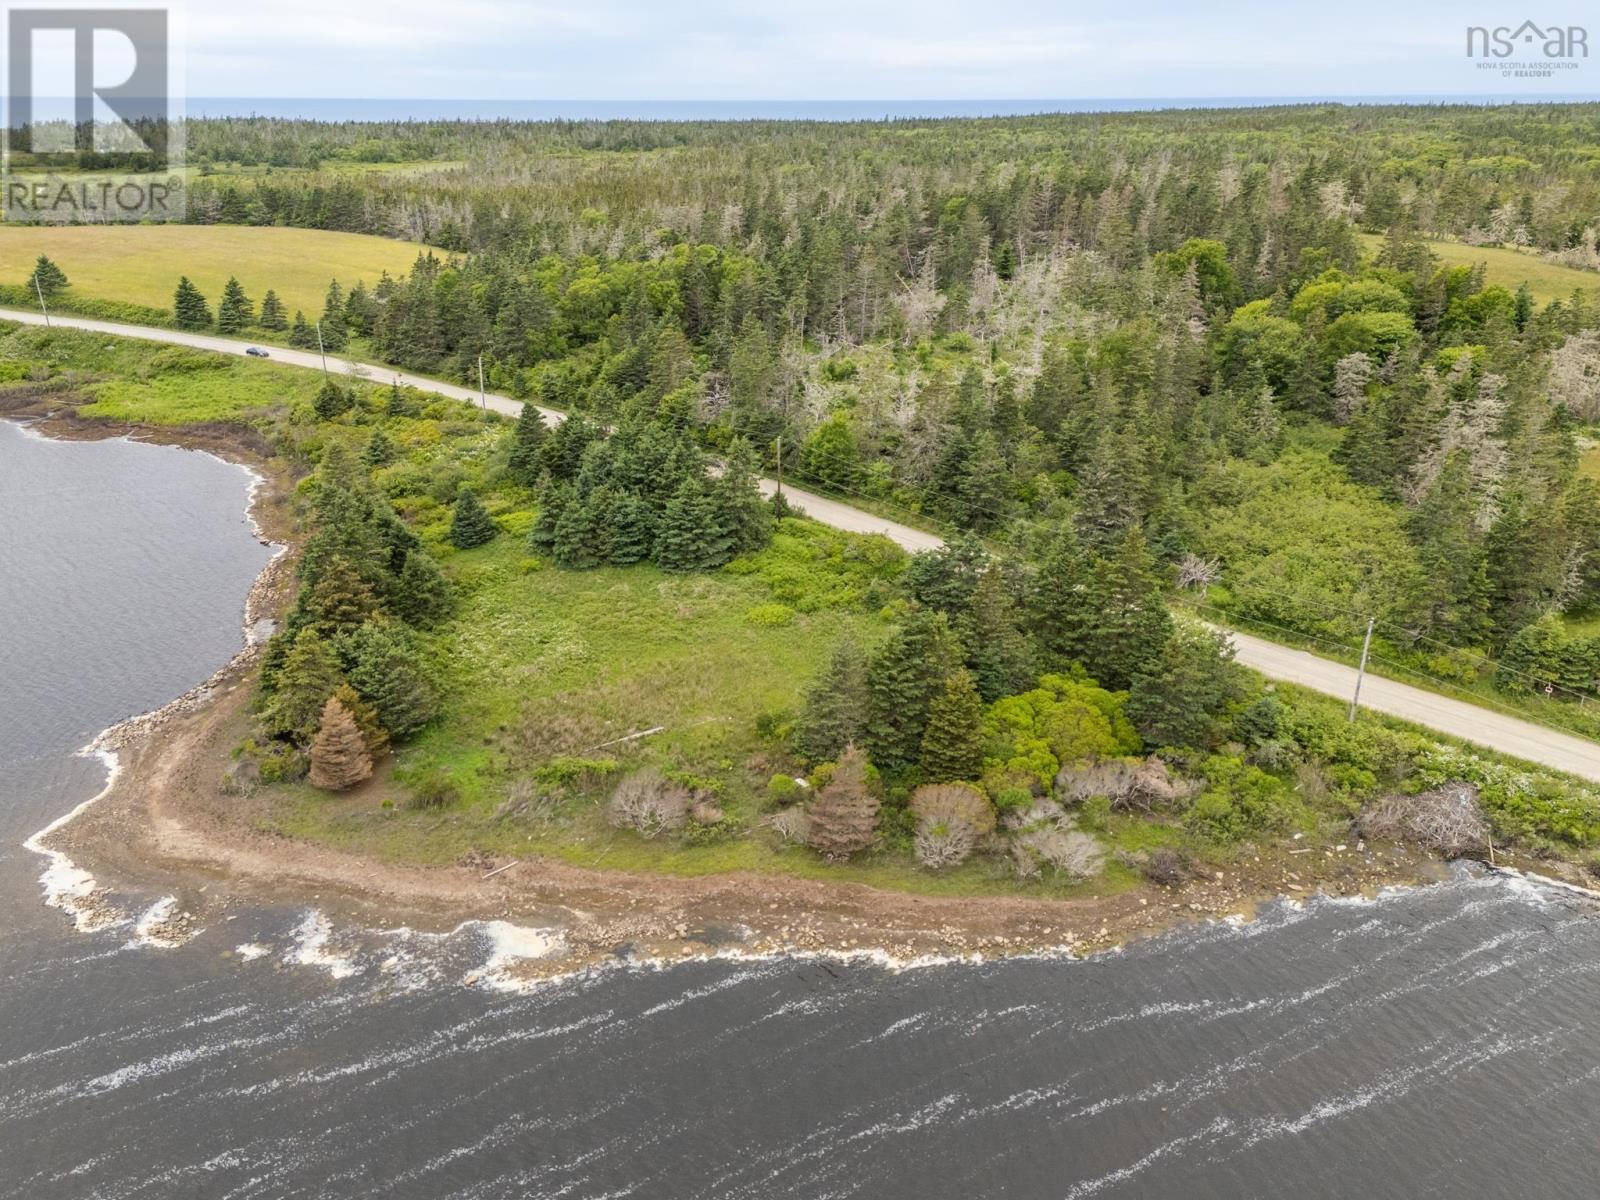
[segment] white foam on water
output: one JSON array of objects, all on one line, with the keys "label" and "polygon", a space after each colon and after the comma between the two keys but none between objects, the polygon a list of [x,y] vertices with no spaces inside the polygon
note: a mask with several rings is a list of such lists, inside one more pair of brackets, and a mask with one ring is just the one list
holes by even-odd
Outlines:
[{"label": "white foam on water", "polygon": [[295,947],[285,956],[285,962],[294,965],[311,966],[326,969],[333,979],[345,979],[361,972],[363,968],[351,958],[333,953],[328,949],[332,934],[331,925],[327,917],[318,910],[310,910],[295,931]]},{"label": "white foam on water", "polygon": [[176,948],[189,939],[184,936],[176,936],[164,931],[162,927],[177,910],[177,896],[170,895],[158,899],[137,918],[134,928],[134,936],[127,944],[129,949],[144,947],[167,949]]},{"label": "white foam on water", "polygon": [[81,757],[98,757],[107,769],[107,781],[100,791],[22,842],[24,848],[45,858],[48,863],[39,877],[46,904],[69,914],[79,932],[90,933],[124,923],[127,918],[107,903],[104,892],[90,873],[77,866],[66,854],[45,844],[45,840],[111,791],[121,767],[116,753],[98,744],[98,740],[78,752]]},{"label": "white foam on water", "polygon": [[520,978],[512,970],[520,963],[548,958],[564,949],[566,944],[564,935],[557,929],[520,926],[501,920],[471,923],[489,942],[492,952],[481,967],[465,976],[462,981],[466,986],[479,985],[501,992],[520,992],[528,990],[534,981]]},{"label": "white foam on water", "polygon": [[266,956],[271,952],[270,947],[260,943],[245,943],[235,947],[235,952],[242,961],[252,961]]}]

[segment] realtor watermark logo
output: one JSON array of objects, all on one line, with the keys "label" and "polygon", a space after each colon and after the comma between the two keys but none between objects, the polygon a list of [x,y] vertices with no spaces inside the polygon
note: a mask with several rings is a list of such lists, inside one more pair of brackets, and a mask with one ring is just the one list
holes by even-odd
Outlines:
[{"label": "realtor watermark logo", "polygon": [[1585,26],[1554,24],[1540,25],[1531,20],[1524,20],[1519,26],[1468,26],[1466,52],[1480,70],[1498,72],[1502,77],[1518,79],[1553,78],[1578,70],[1589,57],[1588,32]]},{"label": "realtor watermark logo", "polygon": [[4,219],[65,223],[182,220],[184,209],[182,98],[173,8],[98,3],[94,5],[35,3],[4,6],[6,84],[3,144],[0,148],[0,214]]}]

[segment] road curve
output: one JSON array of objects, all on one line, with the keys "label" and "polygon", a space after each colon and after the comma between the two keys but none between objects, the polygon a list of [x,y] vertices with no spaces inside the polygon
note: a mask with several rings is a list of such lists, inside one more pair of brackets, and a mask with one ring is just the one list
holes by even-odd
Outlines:
[{"label": "road curve", "polygon": [[[1361,705],[1498,751],[1600,783],[1600,744],[1409,685],[1369,674],[1362,685]],[[1239,662],[1269,677],[1343,699],[1353,694],[1357,672],[1352,667],[1242,633],[1230,632]],[[943,544],[938,536],[800,489],[785,486],[786,495],[816,521],[849,532],[882,534],[911,552],[934,549]],[[491,393],[482,397],[473,389],[381,366],[328,356],[327,370],[383,383],[393,381],[511,415],[521,412],[522,401]],[[250,343],[217,336],[52,314],[51,325],[194,347],[241,356]],[[323,358],[317,353],[272,345],[268,362],[322,370]],[[0,318],[38,325],[46,323],[38,312],[0,308]],[[563,413],[540,407],[551,424],[565,419]],[[770,495],[777,485],[771,479],[761,479],[762,492]]]}]

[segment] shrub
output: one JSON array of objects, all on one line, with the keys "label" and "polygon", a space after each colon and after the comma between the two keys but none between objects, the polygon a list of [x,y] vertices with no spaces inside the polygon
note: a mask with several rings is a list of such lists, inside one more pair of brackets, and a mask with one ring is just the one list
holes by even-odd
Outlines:
[{"label": "shrub", "polygon": [[436,769],[424,773],[413,783],[407,806],[419,810],[437,810],[452,806],[459,802],[461,795],[459,788],[446,772]]},{"label": "shrub", "polygon": [[1490,832],[1479,805],[1479,791],[1475,785],[1459,781],[1414,795],[1392,795],[1362,813],[1358,824],[1363,834],[1369,838],[1406,841],[1450,857],[1484,849]]},{"label": "shrub", "polygon": [[1297,813],[1298,803],[1283,782],[1259,768],[1228,757],[1214,756],[1207,759],[1203,769],[1207,782],[1206,789],[1189,809],[1185,821],[1198,832],[1219,840],[1232,841],[1256,834],[1280,831],[1290,825]]},{"label": "shrub", "polygon": [[1080,766],[1064,766],[1055,779],[1055,794],[1065,803],[1080,803],[1092,797],[1105,797],[1113,810],[1148,814],[1158,809],[1170,807],[1183,795],[1182,787],[1173,780],[1165,763],[1153,756],[1142,761],[1122,759],[1095,762]]},{"label": "shrub", "polygon": [[919,822],[914,838],[914,850],[917,860],[924,866],[934,870],[958,865],[969,857],[977,842],[977,833],[971,825],[958,817],[941,819],[926,817]]},{"label": "shrub", "polygon": [[773,602],[755,606],[746,611],[746,619],[758,627],[781,627],[793,622],[795,615],[793,608],[781,603]]},{"label": "shrub", "polygon": [[785,844],[800,845],[808,844],[810,835],[810,819],[804,808],[800,806],[795,806],[783,810],[769,818],[767,823]]},{"label": "shrub", "polygon": [[775,805],[781,807],[790,805],[802,797],[806,790],[795,778],[780,772],[770,778],[766,788],[767,798]]},{"label": "shrub", "polygon": [[1061,825],[1049,825],[1020,835],[1011,842],[1012,861],[1020,878],[1038,877],[1046,867],[1074,882],[1089,878],[1101,870],[1104,860],[1104,852],[1096,838]]},{"label": "shrub", "polygon": [[652,839],[665,832],[673,832],[684,827],[691,801],[690,793],[680,785],[670,783],[654,768],[646,768],[624,778],[618,785],[609,803],[608,818],[612,825],[619,828],[630,828],[646,839]]},{"label": "shrub", "polygon": [[976,836],[994,831],[996,821],[994,809],[981,791],[971,784],[957,782],[924,785],[916,789],[909,801],[910,811],[921,826],[929,822],[940,825],[956,822],[970,827]]},{"label": "shrub", "polygon": [[1171,848],[1159,848],[1152,851],[1141,865],[1141,872],[1148,881],[1159,886],[1175,886],[1186,881],[1192,873],[1193,867],[1190,859],[1183,851]]}]

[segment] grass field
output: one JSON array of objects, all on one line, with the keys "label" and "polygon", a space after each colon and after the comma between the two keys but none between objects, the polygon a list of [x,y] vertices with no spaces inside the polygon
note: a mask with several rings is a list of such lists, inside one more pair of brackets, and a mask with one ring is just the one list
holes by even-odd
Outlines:
[{"label": "grass field", "polygon": [[[1513,291],[1526,281],[1535,300],[1541,303],[1569,298],[1574,290],[1592,291],[1600,288],[1600,274],[1553,264],[1531,252],[1507,248],[1473,246],[1453,241],[1429,240],[1427,245],[1445,266],[1485,264],[1485,280]],[[1368,250],[1375,253],[1385,240],[1380,235],[1362,234],[1361,239]]]},{"label": "grass field", "polygon": [[321,313],[328,282],[337,278],[346,289],[361,280],[371,286],[386,269],[392,276],[407,272],[424,245],[367,235],[280,227],[159,225],[31,226],[0,224],[0,284],[25,284],[38,254],[46,254],[68,274],[72,295],[170,309],[179,276],[188,275],[214,308],[228,277],[234,274],[257,305],[268,288],[276,291],[290,313],[302,309],[311,320]]}]

